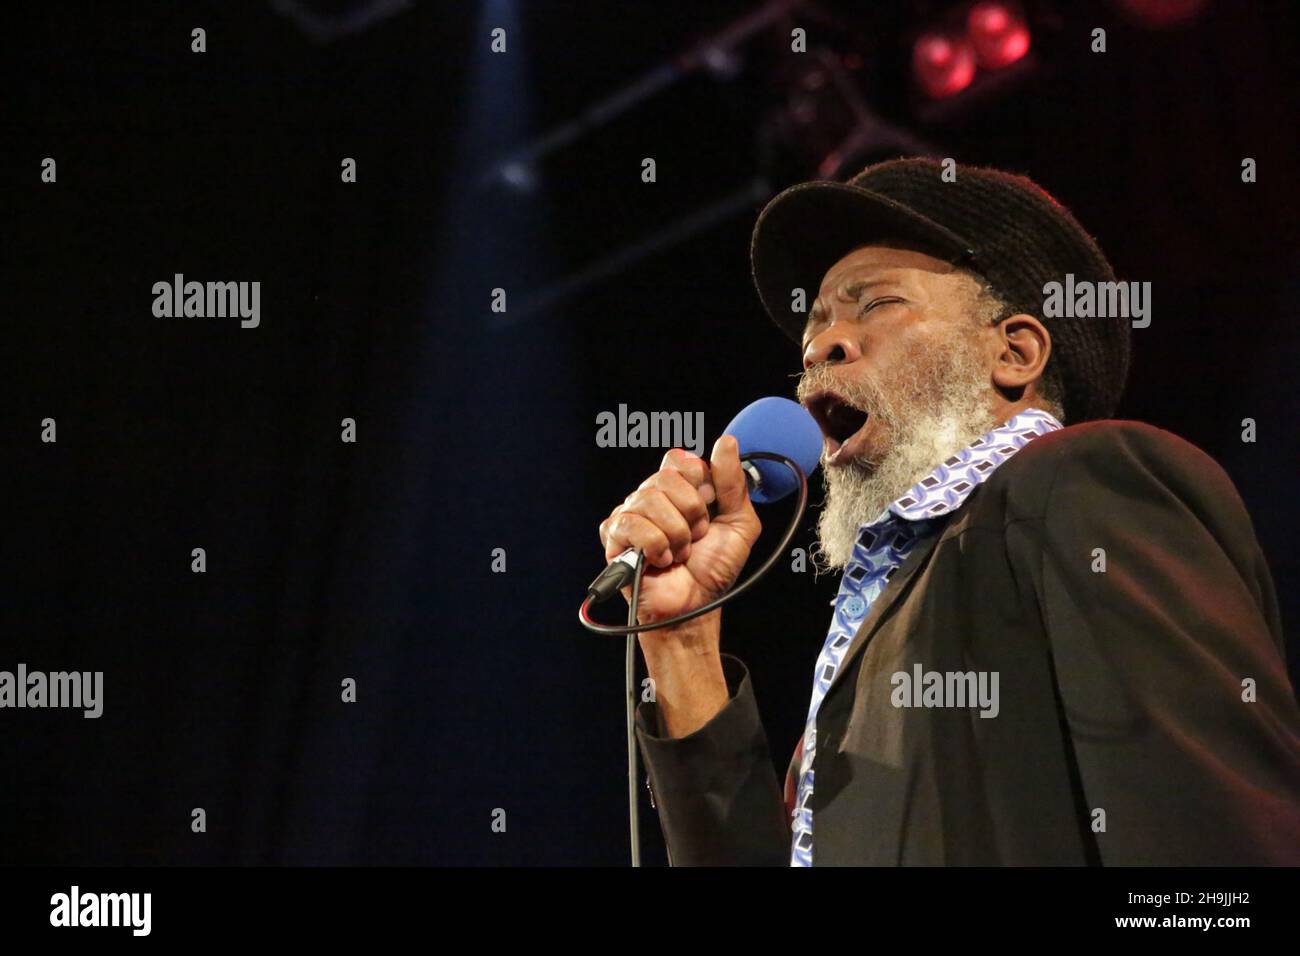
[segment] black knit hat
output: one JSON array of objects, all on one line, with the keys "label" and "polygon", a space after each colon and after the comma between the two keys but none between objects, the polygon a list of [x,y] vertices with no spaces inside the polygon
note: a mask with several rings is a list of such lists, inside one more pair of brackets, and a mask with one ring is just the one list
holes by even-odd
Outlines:
[{"label": "black knit hat", "polygon": [[955,181],[944,182],[939,161],[911,157],[872,165],[845,183],[818,181],[794,185],[773,198],[759,215],[752,237],[751,258],[754,280],[767,313],[797,342],[801,339],[807,316],[792,309],[792,291],[798,287],[814,297],[828,268],[853,249],[886,239],[904,239],[921,250],[979,274],[1016,311],[1037,316],[1052,336],[1053,364],[1060,370],[1066,415],[1072,423],[1111,416],[1124,389],[1130,354],[1130,319],[1125,317],[1089,318],[1044,318],[1044,286],[1073,274],[1075,281],[1115,282],[1114,272],[1096,243],[1065,208],[1029,179],[989,168],[957,166]]}]

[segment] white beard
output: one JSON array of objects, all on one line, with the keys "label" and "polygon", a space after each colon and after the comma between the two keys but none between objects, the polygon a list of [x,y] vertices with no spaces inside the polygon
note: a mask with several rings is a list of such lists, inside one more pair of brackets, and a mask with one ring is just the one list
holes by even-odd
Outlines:
[{"label": "white beard", "polygon": [[843,569],[851,556],[861,525],[876,519],[888,505],[928,474],[933,468],[1000,423],[991,410],[992,389],[986,371],[968,340],[949,341],[945,347],[919,342],[893,366],[894,370],[882,381],[852,381],[825,375],[829,368],[821,365],[806,372],[799,384],[800,397],[824,387],[832,388],[887,428],[888,449],[878,463],[859,458],[839,467],[822,467],[826,498],[818,523],[819,540],[812,553],[817,572]]}]

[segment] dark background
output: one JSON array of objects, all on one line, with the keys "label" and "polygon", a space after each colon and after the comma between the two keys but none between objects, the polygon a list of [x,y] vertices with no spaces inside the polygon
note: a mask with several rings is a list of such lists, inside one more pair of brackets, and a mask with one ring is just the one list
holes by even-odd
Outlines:
[{"label": "dark background", "polygon": [[[1119,414],[1170,429],[1210,452],[1237,482],[1272,566],[1289,636],[1297,627],[1297,301],[1295,5],[1211,1],[1192,22],[1153,30],[1112,3],[1028,2],[1033,57],[1001,82],[935,109],[907,83],[911,38],[954,3],[827,2],[753,36],[721,72],[699,71],[536,161],[527,189],[484,179],[495,163],[760,5],[753,2],[424,2],[328,42],[312,39],[268,3],[48,4],[5,37],[16,73],[5,94],[4,376],[0,390],[4,460],[0,669],[104,670],[106,712],[0,711],[0,863],[621,864],[626,861],[621,639],[597,639],[574,624],[582,589],[603,562],[595,526],[659,461],[661,450],[597,448],[596,413],[616,409],[703,411],[709,444],[737,409],[761,394],[791,394],[797,351],[763,316],[748,278],[748,237],[763,196],[809,177],[844,134],[844,107],[787,50],[790,25],[807,26],[811,47],[853,57],[852,80],[880,119],[960,163],[988,163],[1033,175],[1093,230],[1123,278],[1153,282],[1153,325],[1135,332],[1131,382]],[[797,739],[834,582],[782,565],[726,615],[724,646],[750,664],[778,767]],[[236,319],[155,319],[151,286],[179,271],[189,279],[261,281],[262,326],[243,330]],[[904,151],[896,137],[846,158],[842,174]],[[646,861],[663,862],[655,820],[645,806]],[[507,28],[508,55],[487,53],[491,27]],[[58,160],[58,184],[39,182],[43,157]],[[340,183],[342,157],[358,160],[358,183]],[[1108,52],[1088,51],[1094,26],[1108,29]],[[358,443],[340,442],[341,418],[357,419]],[[658,183],[640,182],[642,157],[657,159]],[[39,442],[44,417],[57,419],[58,444]],[[190,53],[192,27],[207,29],[207,53]],[[507,314],[489,310],[492,288],[508,290]],[[340,702],[342,678],[357,679],[358,703]],[[207,574],[190,572],[193,547],[207,549]],[[1258,183],[1240,182],[1245,156],[1258,160]],[[207,810],[207,833],[190,832],[193,807]],[[1244,417],[1258,421],[1256,444],[1239,440]],[[495,547],[507,549],[507,573],[490,571]],[[492,809],[507,810],[507,832],[491,832]],[[330,16],[362,5],[318,3]]]}]

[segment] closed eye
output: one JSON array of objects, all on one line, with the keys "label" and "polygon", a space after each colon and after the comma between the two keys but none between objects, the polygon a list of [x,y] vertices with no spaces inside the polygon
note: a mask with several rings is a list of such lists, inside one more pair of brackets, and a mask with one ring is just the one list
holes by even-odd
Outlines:
[{"label": "closed eye", "polygon": [[905,300],[897,297],[882,297],[870,301],[859,311],[858,316],[860,318],[879,305],[891,303],[900,303]]}]

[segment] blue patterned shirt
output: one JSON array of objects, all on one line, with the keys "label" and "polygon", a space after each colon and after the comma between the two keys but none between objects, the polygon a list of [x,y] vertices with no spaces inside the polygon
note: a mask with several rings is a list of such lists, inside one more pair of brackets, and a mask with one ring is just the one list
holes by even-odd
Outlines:
[{"label": "blue patterned shirt", "polygon": [[941,464],[882,511],[877,518],[861,526],[851,557],[844,569],[829,632],[816,664],[811,700],[804,734],[792,827],[791,866],[811,866],[813,855],[813,815],[810,801],[814,790],[817,712],[846,651],[876,599],[916,545],[938,529],[947,515],[959,508],[974,489],[1029,441],[1063,426],[1048,412],[1029,408],[985,434]]}]

